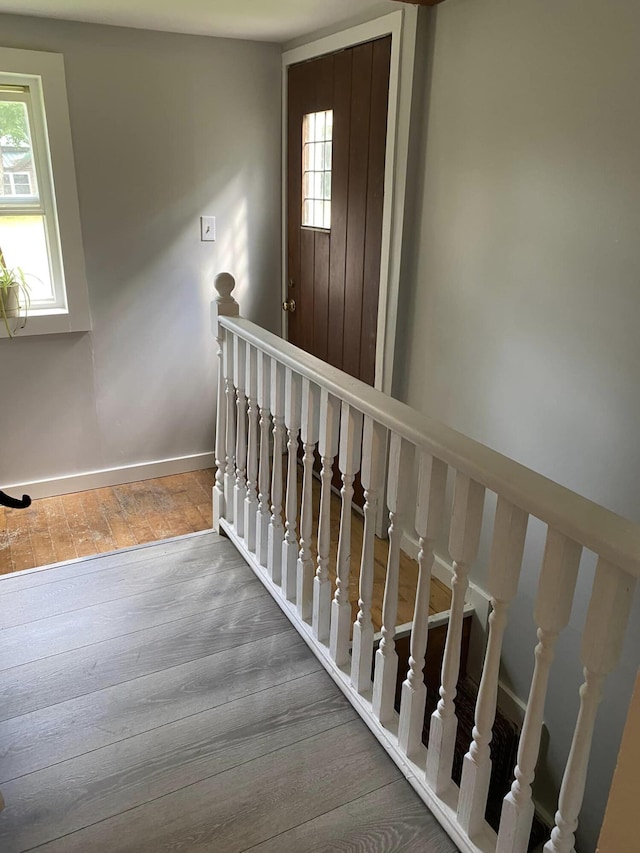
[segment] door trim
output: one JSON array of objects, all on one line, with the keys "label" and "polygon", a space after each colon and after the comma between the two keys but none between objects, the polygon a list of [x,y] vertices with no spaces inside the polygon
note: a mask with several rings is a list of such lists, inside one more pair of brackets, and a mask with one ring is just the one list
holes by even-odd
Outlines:
[{"label": "door trim", "polygon": [[[418,11],[416,7],[407,7],[378,18],[294,48],[282,53],[282,300],[287,298],[287,84],[287,70],[290,65],[312,59],[391,34],[391,52],[385,170],[381,257],[376,345],[375,388],[390,395],[392,388],[400,281],[400,273],[409,143],[409,135]],[[287,337],[287,313],[282,312],[282,336]]]}]

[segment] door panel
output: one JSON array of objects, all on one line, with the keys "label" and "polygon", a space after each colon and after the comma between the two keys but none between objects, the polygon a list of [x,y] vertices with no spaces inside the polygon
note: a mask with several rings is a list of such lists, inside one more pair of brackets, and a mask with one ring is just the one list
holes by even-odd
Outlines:
[{"label": "door panel", "polygon": [[[288,337],[291,342],[370,384],[374,383],[376,334],[380,267],[385,152],[391,37],[386,37],[291,67],[288,76],[288,299],[296,302],[296,311],[289,314]],[[302,227],[302,125],[305,114],[333,109],[331,229],[327,230]]]},{"label": "door panel", "polygon": [[384,47],[375,42],[372,61],[370,129],[370,145],[369,149],[365,245],[360,363],[359,378],[373,386],[375,377],[376,345],[379,289],[384,191],[388,93],[389,85],[390,41]]},{"label": "door panel", "polygon": [[360,373],[360,353],[362,308],[364,285],[364,254],[366,223],[371,87],[371,75],[373,46],[371,42],[353,48],[352,94],[351,101],[351,132],[350,136],[347,217],[346,273],[344,328],[349,331],[344,336],[343,362],[342,369],[359,379]]},{"label": "door panel", "polygon": [[328,362],[341,369],[343,362],[343,341],[345,274],[345,262],[347,235],[347,203],[348,199],[352,66],[353,53],[349,50],[336,54],[333,59],[334,75],[333,106],[334,112],[332,178],[332,216],[329,291],[329,325],[332,331],[328,343]]}]

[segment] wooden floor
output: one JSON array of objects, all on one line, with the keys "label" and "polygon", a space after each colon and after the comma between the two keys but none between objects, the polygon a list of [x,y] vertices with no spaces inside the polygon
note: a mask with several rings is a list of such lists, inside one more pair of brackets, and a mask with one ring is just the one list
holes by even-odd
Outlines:
[{"label": "wooden floor", "polygon": [[[90,555],[186,534],[211,528],[214,470],[203,470],[129,484],[37,500],[26,510],[6,510],[0,507],[0,574]],[[402,553],[398,613],[398,625],[412,621],[417,577],[417,563]],[[385,540],[376,540],[374,571],[374,602],[372,617],[377,631],[380,627],[388,546]],[[352,569],[350,591],[355,616],[357,612],[359,570],[363,528],[362,517],[354,510],[352,521]],[[450,609],[451,590],[434,578],[431,585],[430,615]],[[330,569],[334,583],[341,501],[334,493],[331,506],[332,550]],[[317,519],[319,499],[319,483],[314,481],[314,511]],[[312,544],[315,560],[315,537]]]},{"label": "wooden floor", "polygon": [[215,474],[211,469],[37,500],[26,510],[10,510],[0,507],[0,574],[96,554],[208,529],[212,522],[212,489]]},{"label": "wooden floor", "polygon": [[0,785],[7,807],[0,815],[0,849],[5,853],[37,849],[51,853],[154,853],[170,851],[305,853],[309,851],[402,851],[419,853],[452,853],[455,848],[230,543],[212,532],[0,578]]}]

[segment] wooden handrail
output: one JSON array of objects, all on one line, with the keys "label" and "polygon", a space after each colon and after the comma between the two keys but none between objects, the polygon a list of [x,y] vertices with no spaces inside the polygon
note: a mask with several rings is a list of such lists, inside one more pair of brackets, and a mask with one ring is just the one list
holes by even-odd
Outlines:
[{"label": "wooden handrail", "polygon": [[220,325],[252,344],[280,363],[327,390],[382,425],[496,493],[553,528],[636,577],[640,578],[640,525],[622,517],[544,476],[392,398],[307,353],[272,333],[243,318],[220,316]]}]

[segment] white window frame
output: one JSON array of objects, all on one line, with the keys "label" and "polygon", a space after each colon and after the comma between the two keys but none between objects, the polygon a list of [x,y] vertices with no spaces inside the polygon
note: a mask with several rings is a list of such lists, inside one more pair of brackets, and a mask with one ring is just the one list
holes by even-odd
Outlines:
[{"label": "white window frame", "polygon": [[4,172],[3,177],[8,179],[12,189],[11,197],[21,198],[24,197],[30,197],[33,192],[25,193],[16,193],[16,187],[15,178],[20,175],[26,175],[28,179],[29,188],[31,191],[31,178],[30,173],[25,171],[15,172]]},{"label": "white window frame", "polygon": [[[309,139],[307,134],[308,122],[312,116],[317,123],[317,116],[321,114],[325,116],[329,113],[333,116],[333,109],[305,114],[303,118],[302,151],[302,176],[301,219],[302,227],[314,230],[330,232],[331,228],[331,182],[333,167],[332,150],[333,138],[327,139],[324,135],[322,139],[318,139],[314,129],[313,139]],[[314,145],[321,144],[326,147],[328,142],[330,151],[329,166],[325,161],[323,169],[318,168],[315,162],[313,168],[307,168],[307,162],[306,151],[307,145]],[[323,176],[329,175],[330,186],[328,199],[324,197],[323,189],[319,197],[315,195],[315,190],[311,190],[312,195],[307,195],[308,189],[307,175],[311,175],[315,182],[315,175]],[[316,218],[316,202],[322,202],[322,215],[319,222]],[[313,212],[311,216],[307,217],[307,202],[313,206]],[[326,208],[327,203],[329,207],[329,213],[328,218]]]},{"label": "white window frame", "polygon": [[[91,328],[88,294],[66,88],[63,58],[60,54],[4,48],[0,48],[0,83],[29,87],[31,106],[29,114],[39,189],[48,222],[47,233],[51,268],[55,293],[55,304],[36,303],[30,307],[26,326],[15,333],[21,336],[66,332],[85,331]],[[7,336],[6,330],[0,326],[0,337]]]}]

